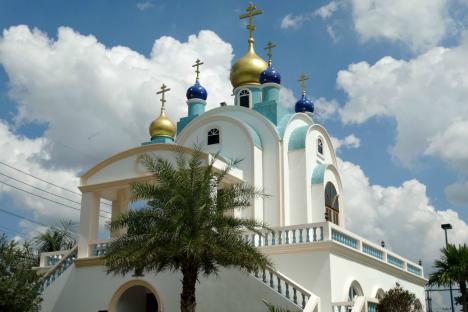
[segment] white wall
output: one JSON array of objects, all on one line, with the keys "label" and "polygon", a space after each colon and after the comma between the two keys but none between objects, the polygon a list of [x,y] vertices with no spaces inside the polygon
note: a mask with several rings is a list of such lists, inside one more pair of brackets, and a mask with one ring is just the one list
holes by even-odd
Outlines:
[{"label": "white wall", "polygon": [[289,207],[285,211],[285,225],[305,224],[308,220],[307,215],[307,189],[306,162],[304,149],[295,150],[289,151],[288,156],[289,180]]},{"label": "white wall", "polygon": [[[263,312],[267,309],[261,300],[265,300],[273,304],[296,311],[295,305],[250,275],[236,270],[228,269],[221,269],[218,276],[212,276],[208,278],[201,277],[196,289],[197,303],[197,311],[217,311],[236,312],[240,311]],[[56,291],[46,291],[42,312],[84,312],[96,312],[100,310],[107,310],[114,293],[125,283],[133,279],[129,274],[127,277],[107,275],[103,266],[97,266],[77,268],[73,266],[69,268],[69,274],[60,276],[56,283],[62,279],[63,288],[57,301],[53,308],[50,303],[54,301],[51,297],[59,295]],[[152,285],[158,293],[164,312],[175,312],[180,310],[181,275],[177,273],[162,272],[158,274],[146,274],[141,278]]]}]

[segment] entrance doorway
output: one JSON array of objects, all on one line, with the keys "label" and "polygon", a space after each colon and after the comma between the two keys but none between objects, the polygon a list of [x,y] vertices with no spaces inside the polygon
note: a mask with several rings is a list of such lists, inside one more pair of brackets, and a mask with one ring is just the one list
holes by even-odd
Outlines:
[{"label": "entrance doorway", "polygon": [[114,295],[112,300],[109,311],[114,312],[162,312],[161,305],[153,287],[146,282],[139,280],[141,281],[130,281],[129,283],[122,285]]}]

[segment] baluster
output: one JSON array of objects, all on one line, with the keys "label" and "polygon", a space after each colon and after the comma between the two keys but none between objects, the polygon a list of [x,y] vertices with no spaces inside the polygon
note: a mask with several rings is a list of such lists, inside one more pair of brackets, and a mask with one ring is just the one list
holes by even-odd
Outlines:
[{"label": "baluster", "polygon": [[253,246],[257,246],[255,240],[255,234],[251,234],[251,238],[252,244]]},{"label": "baluster", "polygon": [[323,241],[324,239],[323,227],[318,228],[320,229],[321,236],[320,240]]},{"label": "baluster", "polygon": [[268,238],[269,234],[267,231],[264,236],[264,246],[268,246]]},{"label": "baluster", "polygon": [[257,279],[259,277],[258,270],[256,269],[254,273],[254,275]]},{"label": "baluster", "polygon": [[310,241],[310,237],[309,232],[310,228],[307,227],[306,230],[306,242],[309,243]]},{"label": "baluster", "polygon": [[271,245],[275,245],[275,232],[272,232],[272,241]]},{"label": "baluster", "polygon": [[286,289],[286,295],[287,299],[290,299],[289,292],[289,285],[286,281],[285,283]]},{"label": "baluster", "polygon": [[304,310],[306,303],[306,299],[305,294],[301,292],[302,300],[302,307]]},{"label": "baluster", "polygon": [[265,269],[263,269],[262,276],[262,280],[265,284],[266,282],[266,273]]},{"label": "baluster", "polygon": [[316,232],[317,228],[315,227],[313,227],[313,240],[314,242],[317,241],[317,237]]},{"label": "baluster", "polygon": [[278,232],[278,245],[281,245],[282,243],[282,232],[280,229]]},{"label": "baluster", "polygon": [[270,286],[272,288],[274,287],[273,274],[270,270],[269,272]]},{"label": "baluster", "polygon": [[296,242],[296,229],[291,230],[292,232],[293,244],[297,243]]},{"label": "baluster", "polygon": [[289,244],[289,230],[285,230],[285,244]]},{"label": "baluster", "polygon": [[281,282],[280,278],[281,277],[277,276],[277,291],[280,293],[282,293]]},{"label": "baluster", "polygon": [[303,241],[303,234],[302,236],[303,229],[301,229],[303,228],[299,229],[299,243],[302,243]]},{"label": "baluster", "polygon": [[296,305],[297,303],[297,291],[295,287],[293,287],[293,301]]}]

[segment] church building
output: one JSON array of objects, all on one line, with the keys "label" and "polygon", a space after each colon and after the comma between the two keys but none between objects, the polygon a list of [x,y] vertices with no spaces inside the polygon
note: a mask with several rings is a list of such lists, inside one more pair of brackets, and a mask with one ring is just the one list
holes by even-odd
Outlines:
[{"label": "church building", "polygon": [[209,161],[219,152],[214,167],[222,170],[234,159],[243,159],[224,179],[223,184],[245,182],[261,189],[271,196],[255,199],[247,209],[232,211],[237,218],[252,218],[266,223],[274,230],[261,236],[253,233],[245,233],[245,239],[258,248],[272,260],[275,269],[250,274],[236,269],[221,269],[219,275],[201,278],[197,286],[197,311],[267,311],[263,301],[293,311],[322,312],[373,312],[383,293],[398,284],[416,295],[424,310],[424,286],[427,281],[424,276],[422,266],[375,243],[376,238],[363,238],[346,229],[346,204],[342,182],[332,141],[325,127],[314,120],[314,104],[309,98],[306,87],[307,76],[303,73],[300,77],[302,92],[292,112],[280,101],[281,75],[272,62],[272,49],[276,46],[269,41],[267,47],[268,61],[255,53],[253,18],[263,12],[251,4],[241,18],[247,18],[249,32],[247,52],[232,65],[230,77],[233,89],[234,103],[220,103],[218,108],[206,110],[210,82],[200,79],[200,59],[195,62],[196,74],[195,83],[188,88],[186,95],[187,114],[175,123],[166,115],[166,101],[170,101],[170,86],[163,85],[160,90],[161,102],[161,113],[149,126],[149,138],[142,144],[136,142],[135,147],[112,156],[97,164],[82,175],[80,189],[82,193],[79,238],[78,245],[69,250],[41,254],[40,271],[45,272],[42,309],[46,312],[90,312],[107,311],[114,312],[135,311],[168,312],[179,311],[181,274],[172,272],[146,273],[142,276],[116,276],[107,274],[102,258],[109,241],[120,233],[110,232],[107,239],[102,239],[99,225],[103,199],[112,202],[112,216],[124,213],[129,209],[130,185],[135,182],[148,181],[153,177],[139,162],[141,155],[148,153],[174,162],[179,152],[191,154],[195,144],[203,147],[205,160]]}]

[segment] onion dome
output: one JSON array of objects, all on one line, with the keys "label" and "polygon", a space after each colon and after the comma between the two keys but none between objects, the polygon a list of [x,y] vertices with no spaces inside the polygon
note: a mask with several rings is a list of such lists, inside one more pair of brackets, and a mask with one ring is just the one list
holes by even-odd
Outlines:
[{"label": "onion dome", "polygon": [[166,114],[165,109],[161,109],[161,113],[159,117],[157,118],[150,124],[149,131],[151,138],[160,137],[165,137],[174,138],[176,133],[176,127],[172,121],[168,118]]},{"label": "onion dome", "polygon": [[247,53],[242,57],[232,66],[230,74],[231,85],[235,88],[245,84],[259,84],[259,78],[261,73],[266,70],[268,66],[267,62],[260,57],[255,53],[254,46],[254,42],[253,38],[249,38],[249,47]]},{"label": "onion dome", "polygon": [[188,89],[186,93],[186,96],[188,100],[193,99],[199,99],[206,100],[208,94],[205,88],[200,84],[198,79],[197,78],[195,84]]},{"label": "onion dome", "polygon": [[273,83],[280,84],[281,80],[281,76],[279,72],[275,70],[273,66],[270,64],[267,69],[262,72],[259,79],[261,84],[268,83]]},{"label": "onion dome", "polygon": [[314,111],[314,106],[313,102],[309,99],[308,98],[305,93],[303,93],[301,99],[298,100],[295,105],[295,112],[298,113],[303,113],[308,112],[313,113]]}]

